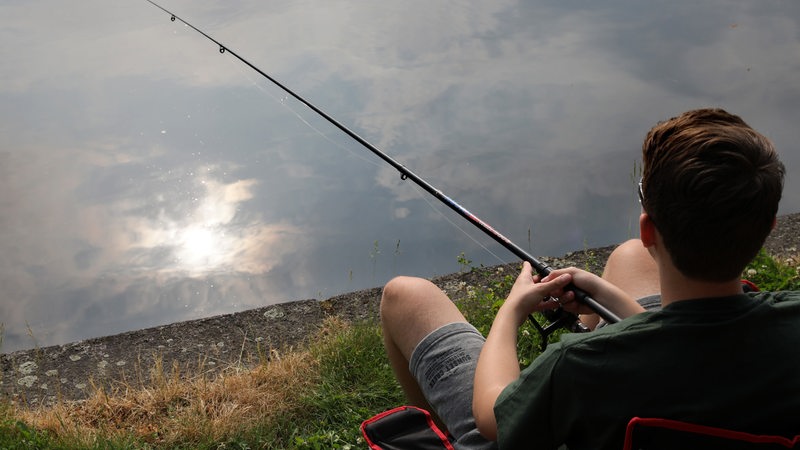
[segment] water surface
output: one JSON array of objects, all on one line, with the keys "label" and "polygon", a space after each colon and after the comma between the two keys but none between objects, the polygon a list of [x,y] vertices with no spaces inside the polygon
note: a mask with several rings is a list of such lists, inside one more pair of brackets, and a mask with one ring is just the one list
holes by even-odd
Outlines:
[{"label": "water surface", "polygon": [[[193,31],[143,0],[120,1],[6,1],[0,4],[0,120],[0,320],[4,327],[2,351],[61,343],[296,299],[324,297],[381,284],[397,273],[431,276],[458,271],[461,252],[476,265],[514,261],[514,257],[333,127]],[[614,1],[372,2],[360,0],[313,2],[163,0],[163,4],[283,82],[459,202],[535,255],[556,255],[585,247],[611,244],[636,235],[637,204],[635,190],[641,141],[649,126],[693,107],[720,106],[736,113],[774,140],[790,172],[782,212],[799,212],[797,125],[800,121],[800,4],[793,1]]]}]

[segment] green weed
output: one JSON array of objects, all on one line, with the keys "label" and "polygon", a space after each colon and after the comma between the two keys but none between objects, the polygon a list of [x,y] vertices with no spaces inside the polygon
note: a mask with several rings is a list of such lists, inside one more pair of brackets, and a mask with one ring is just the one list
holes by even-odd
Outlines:
[{"label": "green weed", "polygon": [[463,251],[457,256],[457,260],[459,264],[460,268],[460,272],[462,272],[463,273],[473,269],[472,266],[472,261],[468,259]]},{"label": "green weed", "polygon": [[749,265],[748,265],[743,274],[744,278],[754,283],[763,291],[771,291],[800,290],[800,269],[796,266],[788,264],[779,261],[768,254],[762,249]]}]

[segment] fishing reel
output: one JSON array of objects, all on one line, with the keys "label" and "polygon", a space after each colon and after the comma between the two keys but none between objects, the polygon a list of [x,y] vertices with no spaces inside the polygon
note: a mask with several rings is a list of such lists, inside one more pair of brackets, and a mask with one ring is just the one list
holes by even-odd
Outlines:
[{"label": "fishing reel", "polygon": [[562,328],[566,329],[570,332],[577,333],[587,332],[591,331],[586,325],[582,323],[577,315],[563,309],[563,306],[553,310],[547,310],[540,312],[548,322],[544,325],[538,322],[533,315],[529,315],[530,321],[541,337],[540,346],[541,351],[544,351],[548,345],[550,336],[556,331]]}]

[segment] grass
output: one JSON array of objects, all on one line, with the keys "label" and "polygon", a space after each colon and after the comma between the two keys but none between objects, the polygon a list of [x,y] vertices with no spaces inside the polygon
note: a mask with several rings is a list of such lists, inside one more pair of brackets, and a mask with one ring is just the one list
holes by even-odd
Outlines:
[{"label": "grass", "polygon": [[403,403],[402,393],[391,372],[383,350],[379,327],[373,323],[348,325],[336,320],[328,320],[308,350],[279,355],[274,351],[271,359],[250,370],[232,369],[212,379],[200,376],[192,378],[175,370],[165,375],[162,367],[155,367],[148,388],[124,386],[110,393],[97,389],[87,401],[78,403],[62,402],[53,407],[28,410],[11,406],[7,401],[0,404],[0,449],[32,449],[47,448],[70,449],[116,448],[235,449],[338,449],[361,448],[359,423],[377,411]]},{"label": "grass", "polygon": [[[0,401],[0,449],[325,449],[365,449],[358,427],[363,420],[379,412],[404,403],[401,391],[393,376],[384,352],[379,326],[374,323],[348,324],[332,319],[327,321],[308,349],[284,354],[273,351],[270,359],[249,370],[232,368],[212,378],[181,373],[175,368],[165,376],[163,367],[154,367],[146,388],[123,385],[111,392],[96,389],[86,402],[63,402],[49,408],[25,409],[15,407],[6,400]],[[486,333],[516,274],[488,273],[494,281],[488,287],[476,289],[458,305],[470,321]],[[762,252],[745,271],[745,275],[765,290],[800,290],[800,276],[796,265],[774,259]],[[527,324],[521,331],[519,354],[520,364],[525,366],[539,353],[539,335]]]}]

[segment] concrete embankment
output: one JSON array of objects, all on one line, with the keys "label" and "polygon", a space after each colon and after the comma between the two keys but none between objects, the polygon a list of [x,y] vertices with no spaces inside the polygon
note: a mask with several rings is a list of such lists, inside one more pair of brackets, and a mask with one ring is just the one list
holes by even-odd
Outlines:
[{"label": "concrete embankment", "polygon": [[[311,299],[272,305],[242,312],[183,322],[67,344],[20,351],[0,356],[0,391],[15,403],[34,406],[50,404],[59,400],[79,400],[87,398],[98,386],[110,391],[116,388],[129,386],[136,387],[149,384],[153,370],[172,372],[176,366],[182,374],[212,376],[222,370],[250,367],[291,348],[302,346],[305,340],[315,332],[326,317],[334,316],[349,321],[377,318],[380,287],[333,297],[322,301]],[[457,273],[432,279],[453,298],[464,296],[472,288],[487,285],[500,272],[516,274],[519,264],[511,264],[468,273]],[[767,250],[776,257],[797,263],[800,232],[800,213],[779,217],[778,225],[766,243]],[[554,267],[579,266],[599,273],[613,247],[604,247],[569,253],[557,258],[543,257],[543,261]]]}]

